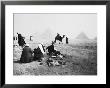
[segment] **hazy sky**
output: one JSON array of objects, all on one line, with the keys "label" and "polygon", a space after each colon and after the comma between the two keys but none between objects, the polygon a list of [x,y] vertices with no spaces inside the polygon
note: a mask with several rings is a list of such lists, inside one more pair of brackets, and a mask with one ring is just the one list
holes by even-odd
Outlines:
[{"label": "hazy sky", "polygon": [[18,32],[24,35],[28,35],[36,33],[43,32],[48,29],[52,30],[53,32],[58,33],[64,34],[71,38],[75,38],[79,33],[84,32],[89,38],[93,38],[97,36],[97,14],[93,13],[95,14],[46,14],[42,13],[44,14],[14,14],[14,33]]}]

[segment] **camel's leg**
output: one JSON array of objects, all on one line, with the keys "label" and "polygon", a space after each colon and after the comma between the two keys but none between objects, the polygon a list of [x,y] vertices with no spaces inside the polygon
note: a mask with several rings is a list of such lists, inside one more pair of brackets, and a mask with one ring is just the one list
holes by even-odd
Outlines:
[{"label": "camel's leg", "polygon": [[56,42],[56,38],[54,42],[55,44]]}]

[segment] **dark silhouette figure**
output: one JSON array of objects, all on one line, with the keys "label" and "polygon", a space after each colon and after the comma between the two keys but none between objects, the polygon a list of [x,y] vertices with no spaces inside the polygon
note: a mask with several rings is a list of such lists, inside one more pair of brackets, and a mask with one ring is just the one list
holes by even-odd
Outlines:
[{"label": "dark silhouette figure", "polygon": [[66,36],[66,44],[68,44],[68,38]]},{"label": "dark silhouette figure", "polygon": [[45,50],[43,45],[41,44],[40,43],[37,49],[35,48],[33,52],[34,54],[34,59],[32,60],[35,60],[42,61],[42,57],[44,57],[44,54]]},{"label": "dark silhouette figure", "polygon": [[54,47],[54,43],[52,41],[52,45],[51,45],[46,48],[48,51],[48,55],[53,55],[51,54],[55,52]]},{"label": "dark silhouette figure", "polygon": [[16,40],[16,37],[13,37],[13,40]]},{"label": "dark silhouette figure", "polygon": [[62,42],[62,40],[65,36],[64,34],[62,38],[58,32],[56,38],[55,36],[55,42],[54,40],[55,44],[57,39],[59,41]]},{"label": "dark silhouette figure", "polygon": [[32,37],[34,36],[30,36],[30,41],[32,41]]},{"label": "dark silhouette figure", "polygon": [[35,48],[33,52],[34,54],[34,59],[33,57],[34,62],[35,60],[42,61],[41,57],[42,58],[43,57],[43,53],[41,51],[39,47],[37,49]]},{"label": "dark silhouette figure", "polygon": [[60,54],[60,51],[56,51],[54,48],[54,42],[52,42],[52,45],[51,45],[46,48],[48,51],[48,55],[51,56],[53,55],[56,56]]},{"label": "dark silhouette figure", "polygon": [[24,38],[21,34],[17,33],[18,35],[18,42],[19,46],[23,47],[26,43],[25,44]]},{"label": "dark silhouette figure", "polygon": [[31,49],[27,44],[23,49],[22,54],[20,60],[21,63],[27,63],[32,61],[33,59],[32,53],[33,53]]},{"label": "dark silhouette figure", "polygon": [[14,35],[13,40],[17,40],[17,37],[15,36]]}]

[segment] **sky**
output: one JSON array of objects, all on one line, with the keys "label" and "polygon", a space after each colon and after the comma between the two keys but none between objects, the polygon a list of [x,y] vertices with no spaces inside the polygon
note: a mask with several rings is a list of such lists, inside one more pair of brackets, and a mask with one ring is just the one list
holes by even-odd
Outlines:
[{"label": "sky", "polygon": [[97,14],[93,13],[89,13],[83,14],[84,13],[80,14],[74,13],[56,14],[58,13],[52,14],[48,14],[45,13],[41,14],[14,14],[14,33],[17,33],[18,32],[24,35],[25,36],[31,35],[35,33],[42,33],[48,29],[55,33],[60,33],[62,36],[63,34],[69,37],[70,38],[74,38],[79,34],[82,32],[84,32],[87,36],[87,37],[92,39],[93,38],[97,36]]}]

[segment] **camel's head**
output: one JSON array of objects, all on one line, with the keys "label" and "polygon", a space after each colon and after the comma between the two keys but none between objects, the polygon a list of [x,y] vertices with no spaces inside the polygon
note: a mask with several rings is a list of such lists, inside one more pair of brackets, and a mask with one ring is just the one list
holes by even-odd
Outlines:
[{"label": "camel's head", "polygon": [[63,35],[63,39],[65,36],[66,35]]}]

